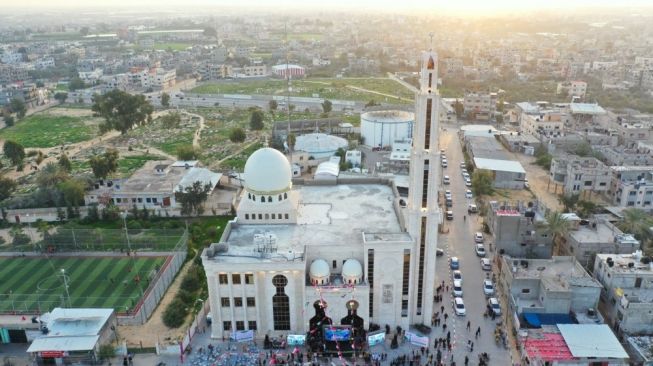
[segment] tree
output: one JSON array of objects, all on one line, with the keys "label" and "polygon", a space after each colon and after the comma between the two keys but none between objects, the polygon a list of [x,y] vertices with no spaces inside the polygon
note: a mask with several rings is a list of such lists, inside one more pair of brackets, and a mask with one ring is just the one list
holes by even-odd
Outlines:
[{"label": "tree", "polygon": [[464,106],[457,98],[454,104],[454,108],[457,118],[461,118],[463,116],[464,112]]},{"label": "tree", "polygon": [[650,246],[653,236],[649,228],[653,225],[653,218],[643,210],[635,208],[629,208],[622,211],[623,219],[618,225],[619,229],[624,232],[633,234],[638,240],[642,241],[643,246],[649,253],[652,246]]},{"label": "tree", "polygon": [[[565,235],[569,232],[571,226],[570,221],[563,216],[560,212],[551,212],[545,216],[547,228],[547,232],[552,235],[554,247],[556,247],[560,244],[558,242],[560,238]],[[553,252],[560,252],[558,250]]]},{"label": "tree", "polygon": [[161,105],[166,108],[167,108],[171,105],[169,103],[170,101],[170,95],[167,93],[163,92],[161,95]]},{"label": "tree", "polygon": [[74,77],[69,81],[68,88],[71,91],[75,91],[80,89],[84,89],[86,86],[84,82],[81,78],[78,77]]},{"label": "tree", "polygon": [[182,145],[177,147],[176,152],[177,158],[180,160],[194,160],[198,158],[199,154],[199,152],[194,146],[190,145]]},{"label": "tree", "polygon": [[263,120],[264,116],[262,112],[263,111],[257,110],[252,111],[250,118],[250,129],[253,130],[261,130],[264,128],[264,124]]},{"label": "tree", "polygon": [[246,138],[246,134],[244,130],[241,128],[236,128],[232,129],[229,136],[230,141],[234,142],[235,143],[240,143],[244,142]]},{"label": "tree", "polygon": [[134,126],[142,123],[151,121],[151,115],[153,111],[153,107],[145,98],[143,94],[133,95],[120,90],[115,89],[103,95],[94,95],[92,110],[97,115],[102,117],[106,120],[101,126],[101,131],[107,131],[112,129],[117,130],[124,134]]},{"label": "tree", "polygon": [[5,114],[4,117],[5,126],[8,127],[10,127],[14,125],[15,123],[14,117],[9,114]]},{"label": "tree", "polygon": [[9,108],[12,112],[17,114],[18,119],[22,119],[25,115],[27,110],[26,106],[23,100],[16,98],[11,99],[11,100],[9,104]]},{"label": "tree", "polygon": [[179,191],[175,192],[175,200],[179,203],[181,203],[181,213],[184,215],[190,215],[194,214],[199,215],[203,212],[203,204],[207,199],[212,187],[208,184],[202,185],[202,182],[196,181],[191,185],[184,188],[183,191]]},{"label": "tree", "polygon": [[322,108],[324,113],[328,114],[329,113],[332,111],[332,103],[330,100],[326,99],[325,99],[323,103],[321,103]]},{"label": "tree", "polygon": [[4,142],[3,150],[4,154],[12,163],[12,165],[18,165],[22,162],[25,157],[25,153],[24,149],[22,145],[12,140],[8,140]]},{"label": "tree", "polygon": [[365,108],[371,107],[379,105],[374,99],[372,99],[365,104]]},{"label": "tree", "polygon": [[169,113],[166,115],[161,117],[161,121],[163,125],[164,128],[169,129],[175,128],[179,127],[179,126],[181,122],[181,114],[177,112],[171,112],[173,113]]},{"label": "tree", "polygon": [[58,187],[62,194],[66,203],[75,207],[79,207],[84,201],[84,195],[86,186],[85,182],[80,179],[74,178],[72,179],[68,179],[59,184]]},{"label": "tree", "polygon": [[59,158],[58,160],[58,164],[63,171],[69,172],[72,170],[72,166],[67,154],[62,154]]},{"label": "tree", "polygon": [[117,150],[113,149],[108,149],[104,154],[92,156],[89,160],[89,164],[92,170],[95,177],[100,179],[104,179],[110,174],[116,171],[118,167],[118,162],[119,154]]},{"label": "tree", "polygon": [[558,199],[560,203],[564,206],[564,211],[567,212],[571,212],[575,209],[577,204],[579,201],[580,195],[578,194],[562,194],[564,195],[560,195]]},{"label": "tree", "polygon": [[294,133],[290,133],[288,136],[288,148],[292,150],[293,150],[296,142],[296,136]]},{"label": "tree", "polygon": [[17,183],[13,180],[9,178],[5,177],[0,177],[0,201],[10,197],[11,195],[15,190],[17,186]]},{"label": "tree", "polygon": [[270,100],[268,104],[269,106],[269,110],[272,111],[276,111],[278,107],[278,102],[275,100]]},{"label": "tree", "polygon": [[478,169],[473,172],[472,177],[472,189],[475,195],[480,196],[485,195],[489,195],[493,194],[494,190],[493,183],[493,177],[491,172],[487,170],[482,169]]},{"label": "tree", "polygon": [[89,27],[83,26],[85,27],[80,28],[80,35],[85,36],[87,36],[88,35],[90,30],[89,31]]},{"label": "tree", "polygon": [[62,104],[65,103],[65,102],[68,97],[68,93],[64,92],[57,92],[56,94],[55,92],[54,98]]},{"label": "tree", "polygon": [[36,182],[39,188],[46,189],[54,188],[69,178],[68,173],[64,170],[57,164],[53,163],[48,163],[39,171],[36,178]]}]

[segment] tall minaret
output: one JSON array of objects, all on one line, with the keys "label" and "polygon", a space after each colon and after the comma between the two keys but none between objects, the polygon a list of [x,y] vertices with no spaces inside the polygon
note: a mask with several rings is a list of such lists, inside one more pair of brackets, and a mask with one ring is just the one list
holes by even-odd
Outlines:
[{"label": "tall minaret", "polygon": [[428,325],[433,312],[433,301],[435,277],[436,255],[438,236],[438,228],[441,219],[438,205],[439,161],[439,112],[440,99],[437,89],[437,54],[432,51],[423,53],[420,76],[420,86],[416,95],[415,110],[416,117],[413,132],[412,150],[410,165],[410,184],[408,204],[408,231],[415,243],[411,252],[411,278],[412,288],[410,312],[411,323],[421,322]]}]

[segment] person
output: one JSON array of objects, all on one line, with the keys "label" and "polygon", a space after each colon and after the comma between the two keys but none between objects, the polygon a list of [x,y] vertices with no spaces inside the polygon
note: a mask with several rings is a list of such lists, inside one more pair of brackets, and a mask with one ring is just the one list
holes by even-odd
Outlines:
[{"label": "person", "polygon": [[471,323],[472,322],[468,320],[467,325],[467,331],[470,331]]},{"label": "person", "polygon": [[466,215],[463,216],[464,221],[466,221]]}]

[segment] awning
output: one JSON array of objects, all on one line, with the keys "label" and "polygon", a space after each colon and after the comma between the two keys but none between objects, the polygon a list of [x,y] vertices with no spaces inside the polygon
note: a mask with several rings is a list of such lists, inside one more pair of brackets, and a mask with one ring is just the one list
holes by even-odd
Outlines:
[{"label": "awning", "polygon": [[75,336],[53,337],[48,337],[48,336],[35,339],[30,346],[27,351],[29,353],[55,351],[89,351],[94,349],[99,339],[99,335],[94,336]]}]

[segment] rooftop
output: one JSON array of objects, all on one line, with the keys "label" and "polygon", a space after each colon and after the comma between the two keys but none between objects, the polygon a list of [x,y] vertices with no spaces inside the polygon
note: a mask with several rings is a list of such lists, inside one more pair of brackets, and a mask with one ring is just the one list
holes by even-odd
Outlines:
[{"label": "rooftop", "polygon": [[[299,202],[297,224],[257,225],[232,225],[231,231],[225,239],[229,249],[224,253],[219,253],[212,259],[217,261],[235,263],[288,261],[302,258],[306,246],[329,245],[341,245],[345,243],[350,245],[363,244],[363,233],[372,233],[383,240],[385,235],[403,240],[410,238],[403,233],[393,206],[395,197],[390,187],[378,184],[353,184],[349,185],[323,186],[306,186],[298,185],[293,187]],[[275,239],[276,253],[266,257],[261,256],[253,237],[258,234],[272,234]]]},{"label": "rooftop", "polygon": [[485,158],[474,158],[474,165],[479,169],[485,169],[489,170],[509,172],[520,173],[526,173],[520,162],[512,160],[487,159]]},{"label": "rooftop", "polygon": [[528,259],[504,257],[503,258],[507,266],[511,266],[513,270],[512,274],[515,279],[540,279],[548,289],[567,289],[571,286],[588,287],[601,287],[600,283],[588,274],[573,256],[553,256],[552,259]]},{"label": "rooftop", "polygon": [[465,137],[467,141],[467,145],[472,151],[473,158],[495,159],[502,160],[510,160],[511,158],[509,154],[505,151],[503,147],[496,139],[492,133],[485,136],[473,136],[475,135],[468,136],[466,133]]},{"label": "rooftop", "polygon": [[[605,263],[606,268],[611,272],[616,273],[646,274],[650,276],[653,272],[652,265],[640,263],[641,253],[636,253],[634,254],[596,254],[597,259]],[[607,263],[607,258],[611,258],[613,265],[610,267]]]},{"label": "rooftop", "polygon": [[572,114],[600,115],[606,114],[606,110],[597,104],[587,103],[570,103],[570,109]]},{"label": "rooftop", "polygon": [[558,324],[557,326],[567,346],[574,357],[583,358],[612,358],[627,359],[628,355],[608,325],[604,324]]},{"label": "rooftop", "polygon": [[650,346],[653,344],[653,336],[637,336],[633,337],[627,337],[627,341],[639,354],[643,359],[644,362],[649,362],[653,361],[653,347]]}]

